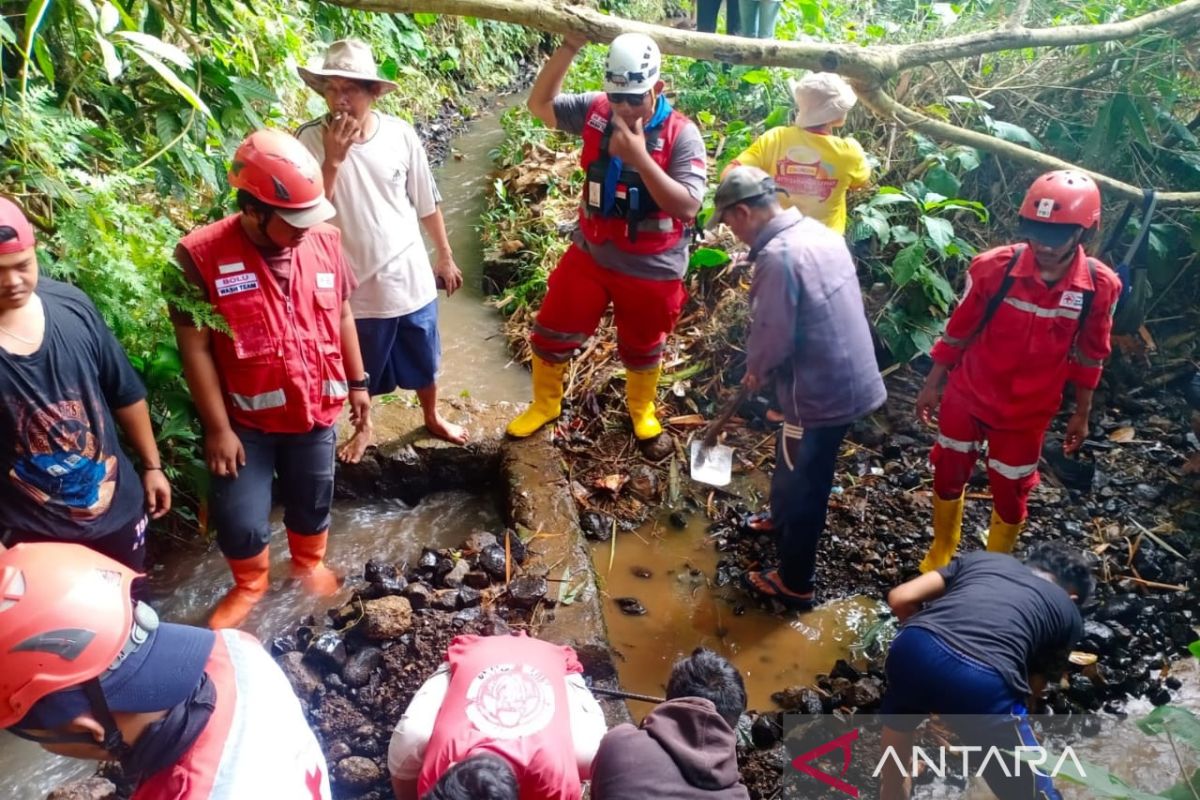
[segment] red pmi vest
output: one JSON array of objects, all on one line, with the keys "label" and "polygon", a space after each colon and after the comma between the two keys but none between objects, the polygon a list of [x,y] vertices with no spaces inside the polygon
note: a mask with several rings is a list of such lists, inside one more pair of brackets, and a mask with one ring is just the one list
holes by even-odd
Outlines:
[{"label": "red pmi vest", "polygon": [[189,233],[181,242],[199,271],[211,302],[227,321],[233,337],[213,330],[211,342],[229,417],[234,424],[269,433],[301,433],[334,424],[349,393],[341,351],[342,261],[339,230],[326,224],[313,226],[293,252],[289,295],[285,297],[264,259],[242,230],[239,213]]},{"label": "red pmi vest", "polygon": [[565,677],[583,670],[572,648],[522,636],[463,636],[454,637],[446,653],[452,678],[426,750],[418,782],[418,796],[424,796],[452,764],[485,752],[505,757],[516,773],[522,800],[579,800],[582,790],[572,738]]},{"label": "red pmi vest", "polygon": [[[664,252],[676,246],[684,234],[685,223],[660,210],[654,211],[638,222],[636,240],[630,241],[629,223],[624,217],[606,216],[589,210],[589,193],[594,194],[592,205],[599,203],[599,193],[589,183],[585,183],[584,195],[579,214],[580,230],[587,242],[596,245],[612,242],[619,250],[634,254],[650,255]],[[611,106],[605,94],[599,94],[587,111],[582,135],[583,141],[581,167],[586,175],[593,163],[605,156],[603,149],[604,134],[612,115]],[[685,116],[672,110],[661,127],[650,154],[652,159],[665,171],[669,169],[674,144],[680,133],[690,123]],[[616,189],[618,197],[623,197],[629,188],[620,182]]]}]

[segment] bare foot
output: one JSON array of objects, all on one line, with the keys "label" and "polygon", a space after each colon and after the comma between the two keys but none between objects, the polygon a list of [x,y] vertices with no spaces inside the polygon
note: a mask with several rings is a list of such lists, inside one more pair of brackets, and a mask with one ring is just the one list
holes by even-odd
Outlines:
[{"label": "bare foot", "polygon": [[344,463],[353,464],[360,462],[368,447],[373,443],[373,428],[366,428],[355,433],[338,451],[337,458]]},{"label": "bare foot", "polygon": [[436,411],[432,419],[427,417],[425,423],[427,429],[433,436],[458,445],[463,445],[468,441],[469,435],[466,429],[445,419]]}]

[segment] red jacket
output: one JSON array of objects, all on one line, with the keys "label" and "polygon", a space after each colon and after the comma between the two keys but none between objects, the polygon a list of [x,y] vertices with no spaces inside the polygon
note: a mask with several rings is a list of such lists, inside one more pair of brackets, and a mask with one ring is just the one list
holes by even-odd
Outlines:
[{"label": "red jacket", "polygon": [[447,657],[451,670],[451,681],[428,743],[418,781],[418,794],[423,797],[451,765],[470,756],[486,752],[504,757],[516,772],[522,800],[579,800],[583,791],[571,731],[565,676],[583,670],[572,648],[522,636],[457,636],[448,648]]},{"label": "red jacket", "polygon": [[[1093,389],[1099,384],[1103,363],[1111,351],[1112,316],[1122,286],[1114,271],[1094,258],[1095,280],[1090,275],[1084,250],[1079,247],[1074,264],[1056,286],[1048,287],[1039,276],[1033,251],[1027,245],[1012,269],[1013,284],[987,326],[976,335],[990,298],[998,292],[1015,247],[1009,244],[980,254],[971,263],[964,297],[951,316],[944,333],[930,353],[934,361],[951,367],[949,384],[972,403],[971,414],[990,427],[1009,430],[1043,429],[1058,411],[1066,382]],[[1079,318],[1085,292],[1094,292],[1083,330],[1079,330]]]},{"label": "red jacket", "polygon": [[[661,211],[652,212],[638,224],[636,241],[630,241],[626,218],[603,216],[588,209],[589,193],[595,193],[594,202],[600,201],[598,187],[587,181],[584,189],[585,195],[580,207],[580,230],[587,242],[598,245],[611,241],[620,250],[635,254],[655,254],[664,252],[676,246],[683,235],[685,223]],[[583,144],[581,167],[586,174],[590,166],[604,155],[602,145],[605,130],[612,115],[611,105],[605,95],[600,94],[588,110],[582,134]],[[672,110],[658,131],[658,136],[650,156],[665,171],[669,170],[674,143],[682,130],[691,122],[677,111]],[[627,199],[628,185],[619,182],[616,189],[617,197]],[[642,193],[648,194],[643,186]]]},{"label": "red jacket", "polygon": [[302,433],[334,424],[349,393],[341,348],[342,275],[347,268],[342,255],[339,230],[323,223],[310,229],[293,254],[288,296],[284,295],[262,256],[243,231],[238,213],[190,233],[181,241],[199,272],[211,302],[227,321],[233,336],[213,331],[212,347],[230,420],[238,425],[270,433]]}]

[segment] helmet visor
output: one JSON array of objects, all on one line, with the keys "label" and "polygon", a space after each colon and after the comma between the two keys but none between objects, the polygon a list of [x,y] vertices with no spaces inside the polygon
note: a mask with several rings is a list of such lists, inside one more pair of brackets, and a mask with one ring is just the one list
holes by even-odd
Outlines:
[{"label": "helmet visor", "polygon": [[1018,233],[1020,237],[1034,243],[1053,248],[1058,248],[1067,244],[1075,233],[1081,229],[1079,225],[1042,222],[1022,217],[1019,222]]}]

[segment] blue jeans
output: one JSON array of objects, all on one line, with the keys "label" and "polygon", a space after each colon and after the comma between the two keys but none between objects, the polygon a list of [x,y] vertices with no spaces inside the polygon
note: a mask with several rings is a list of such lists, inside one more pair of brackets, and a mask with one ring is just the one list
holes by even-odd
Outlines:
[{"label": "blue jeans", "polygon": [[800,437],[791,434],[793,426],[785,426],[778,439],[776,467],[772,477],[770,504],[774,526],[779,533],[778,549],[781,579],[788,589],[803,594],[813,590],[815,583],[815,569],[818,544],[826,523],[827,508],[840,446],[850,426],[846,425],[806,429]]},{"label": "blue jeans", "polygon": [[716,31],[717,18],[722,4],[726,4],[726,34],[731,35],[739,35],[741,21],[739,7],[739,0],[697,0],[697,31],[712,33]]}]

